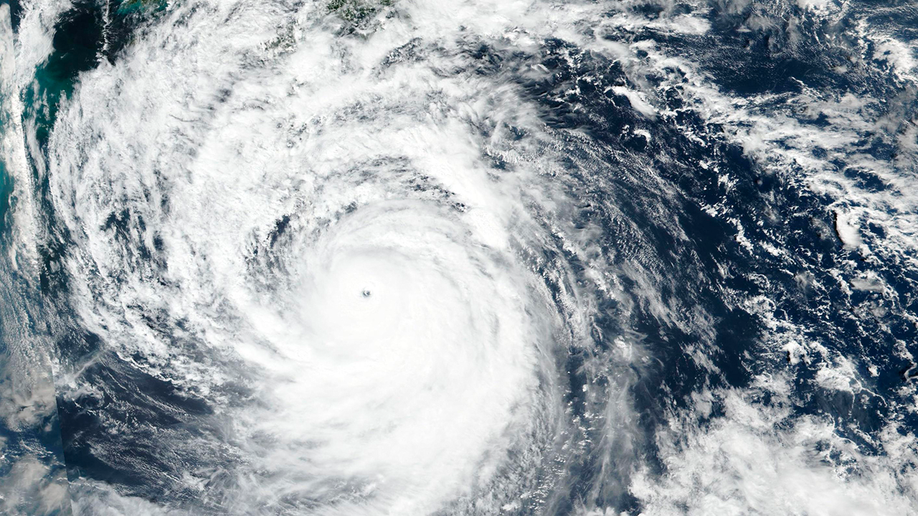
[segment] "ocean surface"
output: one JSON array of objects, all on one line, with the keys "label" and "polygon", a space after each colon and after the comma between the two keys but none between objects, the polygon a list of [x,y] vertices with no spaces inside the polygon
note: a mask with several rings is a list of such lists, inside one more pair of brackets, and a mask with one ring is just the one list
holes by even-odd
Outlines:
[{"label": "ocean surface", "polygon": [[918,41],[918,7],[914,2],[851,0],[569,0],[6,0],[0,14],[0,515],[317,515],[579,515],[918,515]]}]

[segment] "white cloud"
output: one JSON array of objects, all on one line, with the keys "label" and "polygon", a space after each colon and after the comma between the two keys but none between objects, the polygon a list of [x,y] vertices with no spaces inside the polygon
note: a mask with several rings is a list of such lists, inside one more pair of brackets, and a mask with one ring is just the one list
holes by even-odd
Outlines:
[{"label": "white cloud", "polygon": [[632,493],[643,502],[643,515],[786,515],[841,516],[909,515],[918,513],[916,440],[912,434],[903,435],[892,426],[886,427],[886,455],[864,454],[854,442],[841,438],[831,422],[817,417],[794,417],[787,405],[767,406],[751,401],[756,395],[755,391],[720,391],[718,395],[725,408],[725,415],[708,420],[686,412],[670,422],[670,430],[661,431],[657,437],[665,470],[661,478],[644,471],[632,483]]}]

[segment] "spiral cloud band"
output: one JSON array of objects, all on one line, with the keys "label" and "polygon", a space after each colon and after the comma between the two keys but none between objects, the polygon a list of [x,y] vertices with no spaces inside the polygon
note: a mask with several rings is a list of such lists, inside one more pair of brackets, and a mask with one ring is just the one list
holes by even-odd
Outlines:
[{"label": "spiral cloud band", "polygon": [[903,93],[918,84],[910,43],[866,7],[826,2],[599,2],[520,0],[147,1],[25,0],[0,7],[3,234],[0,383],[0,449],[0,512],[5,514],[310,515],[914,514],[918,457],[913,403],[914,279],[913,122],[914,109]]},{"label": "spiral cloud band", "polygon": [[[233,513],[426,514],[498,482],[524,484],[533,472],[506,472],[504,457],[511,451],[533,461],[549,461],[564,424],[556,357],[572,340],[527,245],[546,230],[530,217],[528,203],[538,203],[540,170],[523,155],[506,170],[495,170],[480,153],[491,138],[498,153],[506,131],[532,131],[530,114],[515,107],[511,88],[488,91],[488,83],[465,74],[447,75],[413,58],[381,68],[380,59],[408,43],[427,53],[412,22],[389,21],[401,27],[381,45],[335,36],[341,29],[321,4],[290,12],[255,3],[168,14],[192,30],[146,35],[148,44],[133,46],[116,68],[90,72],[75,95],[81,108],[62,112],[50,143],[51,191],[61,217],[81,249],[68,260],[79,317],[126,361],[200,396],[218,398],[217,415],[240,462],[219,481],[234,485],[214,507],[233,507]],[[209,495],[216,471],[186,472],[185,487]],[[468,58],[456,49],[440,55],[437,67],[464,67]],[[234,383],[245,385],[246,402],[223,392]],[[199,354],[222,357],[217,363],[196,359]]]}]

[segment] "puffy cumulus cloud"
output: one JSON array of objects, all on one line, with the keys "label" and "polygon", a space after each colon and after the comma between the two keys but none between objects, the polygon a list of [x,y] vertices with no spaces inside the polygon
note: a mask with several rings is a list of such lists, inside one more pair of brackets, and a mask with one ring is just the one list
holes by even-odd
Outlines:
[{"label": "puffy cumulus cloud", "polygon": [[166,509],[156,504],[139,497],[125,496],[103,483],[89,481],[78,479],[71,484],[70,490],[72,499],[72,516],[121,516],[125,515],[140,516],[193,516],[192,512]]},{"label": "puffy cumulus cloud", "polygon": [[47,459],[31,454],[19,457],[10,464],[4,464],[5,453],[0,459],[0,466],[7,472],[0,476],[0,513],[10,516],[37,516],[57,514],[68,514],[70,510],[70,501],[66,475],[61,468],[50,466]]},{"label": "puffy cumulus cloud", "polygon": [[[879,445],[887,454],[866,454],[854,441],[843,438],[832,421],[812,416],[795,417],[786,400],[761,403],[761,389],[716,391],[697,396],[691,409],[672,418],[668,427],[656,436],[665,472],[660,476],[644,471],[633,480],[631,491],[643,504],[640,514],[649,515],[806,515],[829,516],[844,515],[917,514],[915,505],[918,458],[915,437],[890,424],[883,432]],[[722,407],[723,415],[708,418],[712,401]]]},{"label": "puffy cumulus cloud", "polygon": [[46,370],[48,363],[33,365],[26,362],[7,358],[0,357],[0,417],[7,428],[16,431],[43,425],[46,419],[55,415],[56,405],[53,383]]},{"label": "puffy cumulus cloud", "polygon": [[[12,516],[33,516],[69,514],[68,483],[59,446],[56,405],[53,385],[48,373],[49,366],[45,359],[36,364],[22,356],[21,349],[0,355],[0,514]],[[11,324],[2,324],[0,328],[0,336],[9,331]],[[0,348],[6,344],[0,339]]]}]

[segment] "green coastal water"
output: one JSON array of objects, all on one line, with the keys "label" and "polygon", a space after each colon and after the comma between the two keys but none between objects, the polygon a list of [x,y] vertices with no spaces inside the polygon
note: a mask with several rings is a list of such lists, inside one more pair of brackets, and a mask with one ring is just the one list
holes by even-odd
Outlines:
[{"label": "green coastal water", "polygon": [[[5,234],[7,230],[8,226],[7,218],[9,210],[10,197],[12,190],[12,182],[7,172],[6,164],[0,160],[0,234]],[[0,246],[4,245],[2,239],[0,239]]]},{"label": "green coastal water", "polygon": [[0,160],[0,252],[2,252],[7,244],[6,237],[10,224],[9,218],[10,216],[10,204],[13,187],[12,179],[8,173],[5,163]]}]

